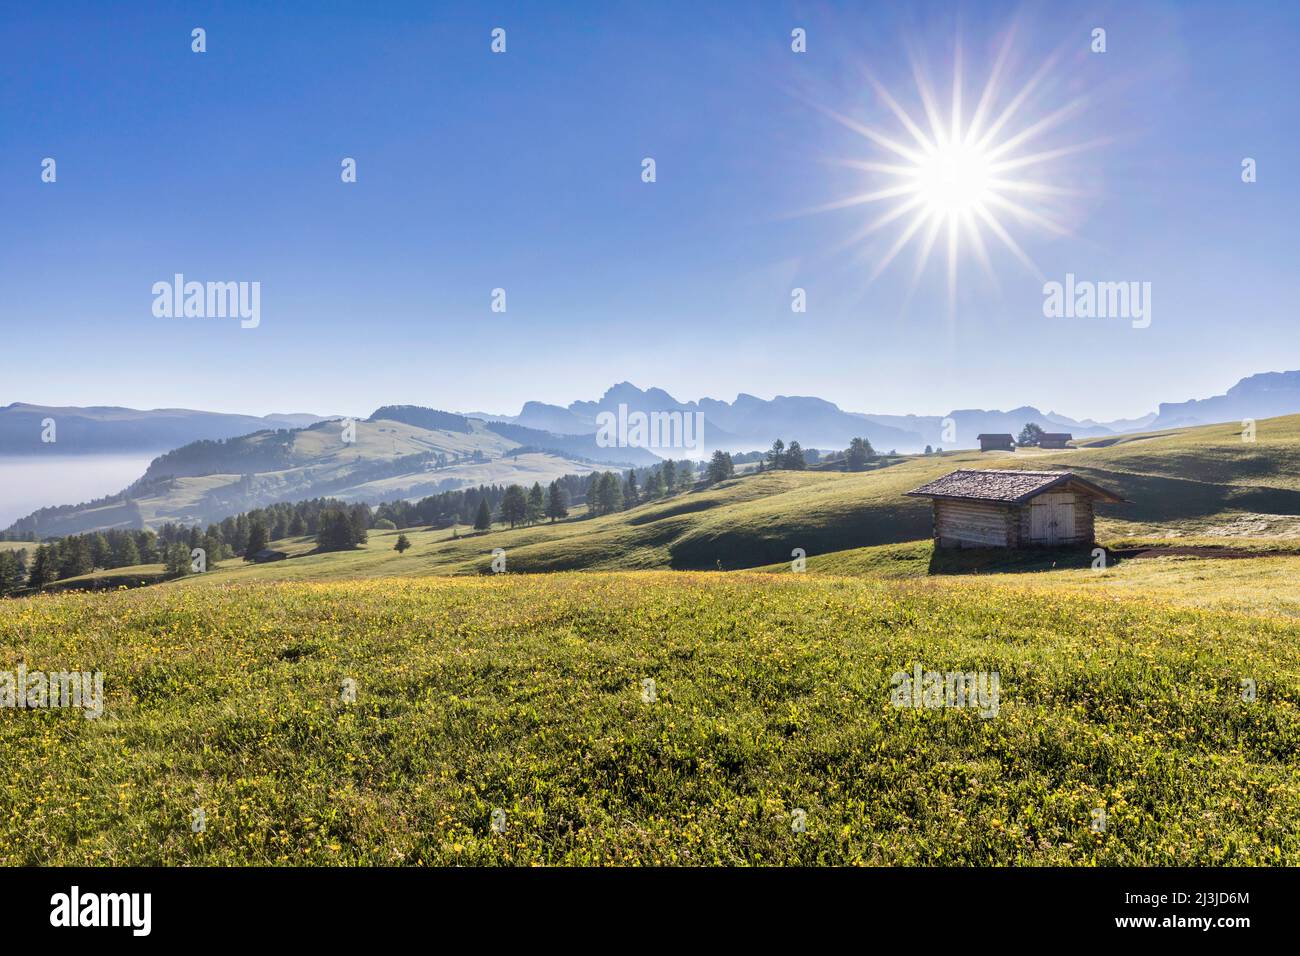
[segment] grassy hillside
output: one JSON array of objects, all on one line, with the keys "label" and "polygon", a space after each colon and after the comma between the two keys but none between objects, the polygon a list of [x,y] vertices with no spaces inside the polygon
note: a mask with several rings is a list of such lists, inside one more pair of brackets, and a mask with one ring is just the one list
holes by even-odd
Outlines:
[{"label": "grassy hillside", "polygon": [[1204,482],[1251,488],[1277,488],[1300,492],[1300,414],[1262,420],[1257,423],[1254,441],[1244,441],[1240,422],[1171,431],[1134,434],[1111,439],[1094,439],[1080,444],[1090,460],[1123,472],[1189,478]]},{"label": "grassy hillside", "polygon": [[[905,491],[957,467],[1070,469],[1120,492],[1131,504],[1103,508],[1097,528],[1101,540],[1195,537],[1201,539],[1300,538],[1300,415],[1259,421],[1255,442],[1242,442],[1239,425],[1224,425],[1094,440],[1077,449],[984,454],[969,451],[895,459],[857,475],[822,471],[749,475],[712,490],[645,506],[602,523],[514,533],[492,547],[518,548],[522,569],[634,568],[723,569],[753,567],[784,560],[796,546],[811,554],[918,539],[929,535],[928,503],[903,497]],[[504,458],[518,445],[476,420],[465,419],[467,431],[435,431],[396,421],[357,422],[356,443],[344,444],[337,423],[326,423],[288,435],[269,432],[236,441],[251,446],[242,452],[260,461],[257,443],[289,443],[272,451],[287,458],[287,467],[247,477],[239,473],[196,474],[164,480],[138,490],[131,500],[115,500],[48,519],[48,533],[66,533],[86,527],[119,527],[170,521],[207,523],[234,510],[323,495],[373,501],[396,496],[414,498],[451,487],[489,483],[548,481],[563,474],[588,472],[592,466],[537,451]],[[474,553],[467,543],[426,563],[425,570],[467,570]],[[484,448],[489,460],[432,468],[426,456],[466,454]]]},{"label": "grassy hillside", "polygon": [[[950,453],[913,457],[864,473],[779,471],[747,476],[594,520],[580,517],[560,523],[475,534],[406,529],[413,548],[401,557],[391,550],[397,533],[373,532],[367,547],[344,555],[316,555],[255,567],[229,564],[200,583],[254,580],[323,580],[370,576],[486,573],[494,548],[506,549],[509,570],[529,572],[662,569],[703,570],[756,568],[790,562],[793,550],[800,547],[810,558],[926,539],[932,533],[929,502],[905,497],[904,492],[958,467],[1069,468],[1121,492],[1131,503],[1099,510],[1099,538],[1109,546],[1158,541],[1295,549],[1300,542],[1300,493],[1289,463],[1300,444],[1300,416],[1260,424],[1260,443],[1242,449],[1240,440],[1218,426],[1166,436],[1136,437],[1118,444],[1059,452],[1027,450],[1011,454]],[[1255,465],[1255,483],[1217,482],[1180,476],[1153,451],[1158,445],[1189,469],[1202,459],[1215,474],[1236,458],[1258,461],[1262,453],[1272,466]],[[1287,513],[1241,511],[1246,504],[1293,510]]]},{"label": "grassy hillside", "polygon": [[[344,442],[339,422],[327,422],[297,431],[266,431],[217,444],[188,446],[154,460],[144,478],[123,495],[112,496],[93,505],[44,513],[36,531],[43,536],[71,534],[95,529],[153,527],[169,522],[204,525],[236,513],[278,502],[323,497],[376,502],[391,497],[415,498],[445,490],[486,483],[537,481],[547,483],[563,475],[588,473],[593,466],[547,453],[508,454],[521,446],[475,420],[468,420],[467,431],[439,431],[383,420],[355,423],[355,441]],[[469,460],[476,451],[485,458],[481,461]],[[446,456],[448,464],[438,465],[438,455]]]},{"label": "grassy hillside", "polygon": [[[378,575],[474,574],[487,572],[493,548],[506,549],[509,570],[532,572],[572,570],[699,569],[730,569],[766,564],[788,556],[792,547],[803,546],[810,552],[850,547],[864,540],[888,540],[900,531],[914,537],[928,531],[929,511],[923,503],[903,498],[901,511],[897,506],[898,491],[909,487],[920,461],[885,481],[889,469],[865,474],[773,472],[726,482],[712,488],[678,496],[601,518],[582,518],[509,530],[499,525],[489,534],[468,533],[468,529],[404,532],[414,547],[403,556],[391,550],[398,532],[371,531],[369,544],[353,552],[307,556],[272,564],[224,568],[189,584],[249,580],[331,579]],[[925,464],[931,471],[945,467],[932,460]]]},{"label": "grassy hillside", "polygon": [[1104,530],[1113,535],[1185,534],[1212,537],[1300,537],[1300,415],[1258,421],[1254,442],[1243,441],[1240,423],[1092,440],[1075,452],[1039,454],[1054,465],[1074,468],[1086,476],[1114,486],[1135,504],[1114,509]]},{"label": "grassy hillside", "polygon": [[[173,588],[0,602],[0,668],[103,670],[108,713],[97,721],[64,711],[0,710],[0,763],[29,771],[0,780],[0,864],[503,863],[1300,864],[1300,675],[1293,622],[1007,590],[817,577],[642,573]],[[999,672],[999,712],[986,720],[970,709],[897,709],[890,701],[890,675],[919,663],[926,669]],[[1242,678],[1257,680],[1258,699],[1243,701]],[[205,811],[206,832],[191,832],[194,809]],[[1108,815],[1104,834],[1089,828],[1097,809]],[[492,810],[504,810],[504,833],[491,832]],[[806,813],[806,833],[792,832],[795,810]],[[655,680],[655,702],[643,702],[643,680]],[[347,679],[355,681],[355,703],[340,698]]]}]

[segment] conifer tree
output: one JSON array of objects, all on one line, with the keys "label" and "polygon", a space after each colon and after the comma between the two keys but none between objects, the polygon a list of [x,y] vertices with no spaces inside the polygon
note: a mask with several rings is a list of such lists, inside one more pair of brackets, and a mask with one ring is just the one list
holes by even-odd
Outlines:
[{"label": "conifer tree", "polygon": [[248,537],[244,555],[246,560],[251,560],[252,556],[265,549],[269,542],[267,528],[260,516],[252,519],[248,524]]},{"label": "conifer tree", "polygon": [[554,481],[548,486],[545,510],[545,516],[551,519],[552,523],[558,519],[568,517],[568,494],[558,481]]},{"label": "conifer tree", "polygon": [[57,580],[59,576],[56,557],[52,547],[48,545],[41,545],[36,550],[29,574],[28,583],[31,588],[37,589]]},{"label": "conifer tree", "polygon": [[513,484],[508,486],[502,499],[500,513],[501,520],[508,523],[513,529],[517,523],[523,521],[527,515],[527,500],[522,487],[518,485]]},{"label": "conifer tree", "polygon": [[709,483],[716,483],[734,477],[734,464],[730,454],[717,449],[712,456],[707,472]]},{"label": "conifer tree", "polygon": [[526,521],[530,524],[534,524],[542,520],[545,515],[546,510],[545,495],[539,482],[535,482],[528,494],[526,509]]}]

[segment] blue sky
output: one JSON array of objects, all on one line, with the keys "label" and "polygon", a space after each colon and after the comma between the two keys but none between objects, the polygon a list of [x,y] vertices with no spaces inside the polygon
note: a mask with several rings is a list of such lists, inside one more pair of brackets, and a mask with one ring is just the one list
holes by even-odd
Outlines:
[{"label": "blue sky", "polygon": [[[814,393],[856,411],[940,413],[956,408],[1032,404],[1081,417],[1138,416],[1160,402],[1215,394],[1251,372],[1300,368],[1296,323],[1300,145],[1300,9],[1292,4],[1125,3],[1121,4],[593,3],[364,3],[6,4],[0,29],[0,318],[5,349],[0,401],[360,414],[393,402],[513,413],[527,398],[566,404],[626,379],[687,398]],[[954,38],[962,37],[965,97],[975,102],[1001,39],[1014,23],[1004,101],[1055,51],[1061,52],[1007,132],[1083,97],[1079,112],[1042,135],[1044,148],[1104,138],[1105,144],[1035,169],[1038,180],[1081,191],[1057,205],[1069,236],[1014,222],[1007,227],[1043,274],[1037,277],[991,240],[994,285],[969,257],[959,260],[956,301],[948,307],[945,259],[935,255],[912,287],[915,244],[870,284],[866,280],[896,232],[845,245],[879,210],[873,203],[803,216],[798,213],[866,190],[864,173],[833,160],[887,160],[873,143],[828,117],[826,110],[906,136],[863,77],[869,69],[911,115],[922,115],[908,56],[921,61],[946,107]],[[1045,319],[1041,281],[1070,273],[1085,279],[1152,283],[1152,327],[1138,330],[1121,320]],[[191,279],[260,281],[263,314],[256,330],[221,320],[155,318],[150,287],[179,271]],[[341,158],[357,159],[358,183],[340,183]],[[1089,32],[1107,29],[1107,53],[1089,53]],[[1256,158],[1259,182],[1242,184],[1239,162]],[[790,51],[791,28],[807,29],[808,53]],[[790,312],[791,288],[807,289],[808,312]],[[507,29],[507,53],[490,53],[492,28]],[[206,28],[208,52],[190,52],[190,30]],[[41,183],[40,161],[57,159],[58,182]],[[495,287],[507,289],[507,313],[489,311]],[[641,182],[641,160],[655,158],[657,182]]]}]

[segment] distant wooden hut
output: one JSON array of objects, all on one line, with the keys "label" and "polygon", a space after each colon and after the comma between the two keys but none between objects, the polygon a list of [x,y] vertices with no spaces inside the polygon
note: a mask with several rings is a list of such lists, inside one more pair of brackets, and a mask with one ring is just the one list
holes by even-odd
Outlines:
[{"label": "distant wooden hut", "polygon": [[980,442],[980,448],[981,452],[997,450],[1015,451],[1013,435],[1007,433],[987,433],[976,436]]},{"label": "distant wooden hut", "polygon": [[287,559],[288,555],[286,552],[265,548],[252,555],[251,560],[256,563],[264,563],[278,561]]},{"label": "distant wooden hut", "polygon": [[937,547],[1059,547],[1094,543],[1094,504],[1099,503],[1122,503],[1125,499],[1068,471],[1033,471],[980,469],[960,469],[907,493],[911,496],[932,498],[934,522],[933,536]]},{"label": "distant wooden hut", "polygon": [[1064,449],[1068,447],[1068,443],[1074,439],[1071,433],[1042,433],[1039,440],[1039,447],[1045,449]]}]

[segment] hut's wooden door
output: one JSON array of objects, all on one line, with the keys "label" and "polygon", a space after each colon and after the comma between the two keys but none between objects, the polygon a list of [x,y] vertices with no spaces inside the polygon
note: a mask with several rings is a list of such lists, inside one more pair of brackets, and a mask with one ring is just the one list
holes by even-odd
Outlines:
[{"label": "hut's wooden door", "polygon": [[1075,496],[1070,493],[1047,493],[1033,499],[1030,506],[1030,539],[1034,544],[1053,545],[1072,540],[1075,536]]}]

